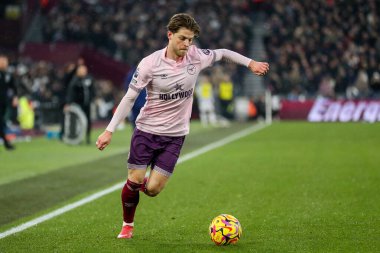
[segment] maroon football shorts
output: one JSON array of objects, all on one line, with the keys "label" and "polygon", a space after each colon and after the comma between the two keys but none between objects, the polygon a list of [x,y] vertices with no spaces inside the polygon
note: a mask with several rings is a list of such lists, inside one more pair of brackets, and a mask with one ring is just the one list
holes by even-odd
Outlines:
[{"label": "maroon football shorts", "polygon": [[186,136],[175,137],[156,135],[144,132],[136,128],[134,132],[132,137],[129,155],[128,160],[128,169],[146,169],[150,165],[152,169],[168,177],[173,173],[176,164],[182,147]]}]

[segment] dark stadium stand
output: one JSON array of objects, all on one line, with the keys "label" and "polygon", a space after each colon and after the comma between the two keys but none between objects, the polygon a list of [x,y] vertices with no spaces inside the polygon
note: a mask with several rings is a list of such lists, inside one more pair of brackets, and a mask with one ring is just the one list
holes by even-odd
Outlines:
[{"label": "dark stadium stand", "polygon": [[270,0],[265,3],[265,9],[269,31],[265,41],[267,51],[271,65],[271,70],[267,82],[277,94],[298,94],[302,93],[311,96],[321,95],[327,97],[336,97],[361,98],[379,96],[380,84],[380,2],[373,0],[368,1],[364,0],[338,1],[330,0],[308,1]]}]

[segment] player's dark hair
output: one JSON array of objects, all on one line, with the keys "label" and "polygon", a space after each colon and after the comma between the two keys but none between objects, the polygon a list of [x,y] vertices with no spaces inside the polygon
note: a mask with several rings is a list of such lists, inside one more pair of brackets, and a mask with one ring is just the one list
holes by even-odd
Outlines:
[{"label": "player's dark hair", "polygon": [[195,36],[199,36],[200,32],[200,28],[199,26],[193,17],[188,14],[184,13],[179,13],[172,16],[167,26],[167,30],[173,33],[177,33],[180,28],[185,28],[190,30],[193,31]]}]

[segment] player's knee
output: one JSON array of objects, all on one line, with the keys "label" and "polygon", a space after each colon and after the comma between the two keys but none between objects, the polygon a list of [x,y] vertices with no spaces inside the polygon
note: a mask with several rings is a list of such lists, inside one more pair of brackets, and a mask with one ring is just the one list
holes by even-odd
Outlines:
[{"label": "player's knee", "polygon": [[136,177],[128,177],[128,181],[129,180],[134,183],[138,184],[142,184],[144,182],[144,178]]},{"label": "player's knee", "polygon": [[142,184],[144,181],[145,171],[141,170],[128,169],[128,179],[133,182],[138,184]]},{"label": "player's knee", "polygon": [[146,195],[147,195],[151,197],[155,197],[156,196],[162,191],[163,187],[164,186],[157,185],[153,186],[148,184],[148,187],[146,189],[146,193],[145,191]]}]

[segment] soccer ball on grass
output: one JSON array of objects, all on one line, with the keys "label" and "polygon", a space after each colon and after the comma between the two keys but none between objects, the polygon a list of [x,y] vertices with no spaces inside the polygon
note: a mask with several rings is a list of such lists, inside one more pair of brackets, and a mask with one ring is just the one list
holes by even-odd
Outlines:
[{"label": "soccer ball on grass", "polygon": [[214,218],[211,223],[209,229],[209,233],[212,241],[217,245],[225,245],[234,244],[238,241],[242,234],[242,228],[240,223],[237,218],[231,215],[227,214],[221,214]]}]

